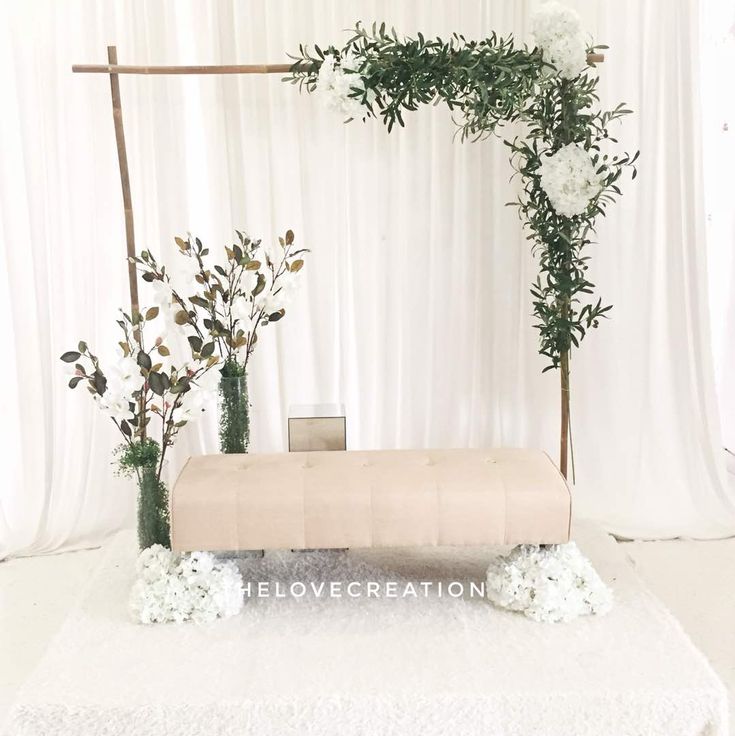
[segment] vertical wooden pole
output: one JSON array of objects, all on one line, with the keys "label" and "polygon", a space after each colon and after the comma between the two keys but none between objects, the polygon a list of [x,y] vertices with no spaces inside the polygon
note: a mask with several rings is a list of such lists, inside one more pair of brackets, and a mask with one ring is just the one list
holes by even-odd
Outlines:
[{"label": "vertical wooden pole", "polygon": [[561,354],[560,369],[561,393],[561,415],[560,438],[560,470],[564,477],[568,478],[568,452],[569,430],[570,411],[569,392],[569,351],[567,350]]},{"label": "vertical wooden pole", "polygon": [[[129,259],[136,255],[134,231],[134,223],[126,147],[121,104],[119,77],[118,73],[110,73],[110,82],[114,125],[121,182],[125,222],[127,255]],[[134,320],[139,312],[139,305],[137,271],[135,263],[128,261],[128,274],[131,308],[131,316]],[[116,46],[107,46],[109,65],[117,65],[117,53]]]},{"label": "vertical wooden pole", "polygon": [[[119,77],[118,73],[110,73],[110,82],[113,116],[124,210],[128,275],[131,309],[131,316],[134,326],[133,333],[141,351],[143,347],[142,332],[138,323],[138,316],[140,312],[136,264],[129,259],[136,256],[134,229],[134,221],[127,155],[121,104]],[[141,395],[139,402],[138,424],[137,431],[141,441],[145,441],[147,433],[146,426],[146,404],[145,400],[146,390]],[[116,46],[107,46],[108,59],[109,65],[117,65],[117,53]]]}]

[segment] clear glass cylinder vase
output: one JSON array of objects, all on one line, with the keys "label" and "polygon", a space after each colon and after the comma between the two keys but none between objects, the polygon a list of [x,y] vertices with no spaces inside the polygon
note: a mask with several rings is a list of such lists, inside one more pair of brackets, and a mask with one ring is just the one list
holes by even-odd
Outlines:
[{"label": "clear glass cylinder vase", "polygon": [[222,377],[219,386],[219,422],[220,452],[224,454],[246,453],[248,449],[250,436],[250,421],[247,382],[247,375],[232,377]]},{"label": "clear glass cylinder vase", "polygon": [[135,474],[138,486],[137,511],[138,536],[139,546],[141,550],[157,544],[170,548],[169,496],[167,487],[160,478],[162,468],[156,465],[136,467]]}]

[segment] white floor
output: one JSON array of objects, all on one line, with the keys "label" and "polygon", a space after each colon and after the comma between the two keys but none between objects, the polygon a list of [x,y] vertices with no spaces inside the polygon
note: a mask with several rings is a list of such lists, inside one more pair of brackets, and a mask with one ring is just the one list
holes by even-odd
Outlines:
[{"label": "white floor", "polygon": [[[709,542],[678,541],[624,543],[624,549],[650,587],[678,618],[695,643],[708,657],[731,693],[731,703],[735,694],[735,539]],[[38,662],[101,556],[100,549],[45,557],[11,560],[0,564],[0,724],[4,718],[17,689]],[[735,735],[735,718],[731,715],[732,730]]]}]

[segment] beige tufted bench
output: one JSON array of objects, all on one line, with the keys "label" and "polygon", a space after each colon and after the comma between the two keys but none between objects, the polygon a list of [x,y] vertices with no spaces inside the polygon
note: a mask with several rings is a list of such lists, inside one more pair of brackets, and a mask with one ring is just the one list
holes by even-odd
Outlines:
[{"label": "beige tufted bench", "polygon": [[521,449],[456,449],[323,452],[197,456],[189,459],[173,488],[171,502],[171,538],[174,551],[206,550],[289,549],[441,545],[535,544],[568,542],[572,501],[564,479],[545,452]]}]

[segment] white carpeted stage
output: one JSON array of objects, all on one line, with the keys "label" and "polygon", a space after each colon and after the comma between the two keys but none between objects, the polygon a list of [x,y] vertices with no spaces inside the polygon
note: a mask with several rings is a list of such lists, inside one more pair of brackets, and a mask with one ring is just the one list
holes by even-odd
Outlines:
[{"label": "white carpeted stage", "polygon": [[[136,551],[132,534],[119,535],[35,674],[24,687],[5,732],[11,736],[303,736],[447,736],[724,736],[727,730],[727,698],[723,686],[673,618],[645,588],[610,537],[581,525],[574,537],[615,592],[616,604],[610,615],[562,624],[541,624],[495,609],[481,599],[406,598],[267,598],[250,600],[241,616],[200,628],[193,624],[144,626],[129,622],[127,602]],[[247,580],[292,581],[483,580],[488,558],[498,550],[446,549],[352,551],[346,554],[280,553],[241,563]]]}]

